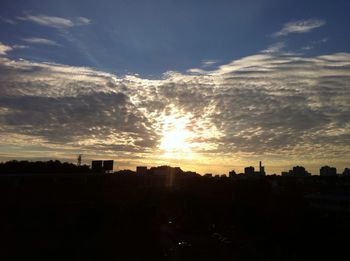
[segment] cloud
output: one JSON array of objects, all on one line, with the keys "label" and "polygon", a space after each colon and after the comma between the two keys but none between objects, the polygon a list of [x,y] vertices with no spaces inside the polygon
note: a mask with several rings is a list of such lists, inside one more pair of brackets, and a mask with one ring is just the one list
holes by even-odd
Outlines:
[{"label": "cloud", "polygon": [[16,18],[23,21],[28,21],[39,25],[61,29],[68,28],[76,26],[85,25],[89,24],[91,22],[90,19],[83,17],[79,17],[74,19],[62,18],[64,17],[49,16],[41,14],[37,15],[31,15],[29,14],[19,17]]},{"label": "cloud", "polygon": [[28,43],[33,44],[41,44],[55,46],[62,46],[56,42],[55,41],[44,38],[39,38],[33,37],[31,38],[23,38],[22,40]]},{"label": "cloud", "polygon": [[6,55],[7,53],[8,52],[13,50],[14,49],[10,46],[4,44],[0,42],[0,55]]},{"label": "cloud", "polygon": [[306,51],[311,50],[318,46],[318,45],[325,44],[328,40],[328,38],[322,38],[322,39],[314,41],[309,42],[309,43],[301,48],[301,49]]},{"label": "cloud", "polygon": [[78,25],[86,25],[91,23],[91,20],[85,17],[79,17],[74,20],[76,21],[75,24]]},{"label": "cloud", "polygon": [[218,60],[215,60],[211,59],[209,60],[202,60],[202,67],[209,67],[218,63]]},{"label": "cloud", "polygon": [[16,44],[12,46],[14,50],[15,49],[25,49],[30,47],[26,45]]},{"label": "cloud", "polygon": [[18,23],[14,20],[2,17],[0,17],[0,20],[5,23],[12,24],[13,25]]},{"label": "cloud", "polygon": [[191,151],[198,157],[191,159],[184,158],[183,163],[200,165],[204,163],[223,165],[229,162],[245,162],[249,159],[268,159],[271,164],[278,161],[287,162],[305,160],[316,162],[324,160],[344,161],[350,147],[350,53],[339,53],[310,57],[270,52],[253,55],[236,60],[210,71],[204,71],[200,74],[169,72],[160,80],[151,80],[136,76],[128,75],[121,77],[89,68],[50,63],[41,63],[23,60],[16,61],[0,57],[0,133],[3,146],[23,146],[38,145],[57,150],[66,157],[78,150],[90,155],[117,155],[121,159],[137,164],[141,161],[165,163],[160,145],[168,119],[178,119],[185,126]]},{"label": "cloud", "polygon": [[305,19],[303,20],[299,20],[291,22],[285,23],[281,30],[273,34],[275,36],[283,36],[287,35],[291,33],[306,33],[323,26],[326,24],[326,21],[319,19]]},{"label": "cloud", "polygon": [[280,52],[284,47],[285,49],[286,44],[283,42],[278,42],[274,44],[269,46],[268,48],[260,52],[265,53],[276,53]]},{"label": "cloud", "polygon": [[311,50],[315,47],[314,46],[308,45],[305,46],[300,49],[305,50]]}]

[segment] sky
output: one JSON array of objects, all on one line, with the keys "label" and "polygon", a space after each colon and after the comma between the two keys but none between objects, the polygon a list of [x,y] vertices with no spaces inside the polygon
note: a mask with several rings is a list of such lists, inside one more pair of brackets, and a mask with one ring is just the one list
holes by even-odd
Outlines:
[{"label": "sky", "polygon": [[213,1],[131,1],[66,1],[2,0],[0,11],[0,162],[15,159],[40,160],[56,159],[75,162],[78,154],[83,154],[83,163],[89,164],[92,159],[113,159],[116,163],[115,169],[133,169],[137,166],[171,165],[202,173],[226,173],[233,169],[242,173],[244,166],[256,166],[261,159],[264,163],[268,174],[279,173],[301,164],[313,174],[318,174],[320,166],[329,165],[337,167],[339,172],[350,165],[350,37],[348,33],[350,2],[346,0],[324,1],[277,0]]}]

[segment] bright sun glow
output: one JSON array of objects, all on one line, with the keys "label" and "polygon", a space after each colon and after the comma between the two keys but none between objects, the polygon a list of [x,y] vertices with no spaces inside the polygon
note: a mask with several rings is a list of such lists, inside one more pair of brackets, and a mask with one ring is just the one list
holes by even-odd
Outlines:
[{"label": "bright sun glow", "polygon": [[191,139],[194,133],[185,128],[188,122],[188,118],[186,117],[177,118],[173,116],[166,116],[164,119],[163,136],[161,141],[160,148],[166,152],[191,152]]},{"label": "bright sun glow", "polygon": [[179,110],[174,106],[170,105],[167,114],[160,115],[157,119],[159,124],[158,127],[161,131],[161,138],[159,147],[162,158],[175,159],[198,160],[202,158],[202,154],[209,150],[216,150],[218,145],[215,141],[224,135],[212,124],[206,120],[206,112],[203,114],[203,118],[194,117],[192,113],[185,113]]},{"label": "bright sun glow", "polygon": [[170,115],[171,116],[165,116],[163,120],[163,128],[162,139],[160,145],[160,149],[164,151],[166,155],[172,157],[176,155],[185,154],[188,156],[192,153],[191,148],[193,144],[191,144],[191,140],[194,136],[194,133],[188,130],[187,126],[189,121],[188,117],[178,117]]}]

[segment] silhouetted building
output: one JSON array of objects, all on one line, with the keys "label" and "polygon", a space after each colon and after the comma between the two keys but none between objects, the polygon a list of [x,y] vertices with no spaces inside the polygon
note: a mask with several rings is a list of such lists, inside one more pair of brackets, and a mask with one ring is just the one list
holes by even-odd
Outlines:
[{"label": "silhouetted building", "polygon": [[204,177],[211,178],[213,176],[212,173],[208,173],[204,174]]},{"label": "silhouetted building", "polygon": [[337,175],[337,171],[335,167],[324,166],[320,168],[320,176],[335,176]]},{"label": "silhouetted building", "polygon": [[113,160],[104,160],[103,163],[103,170],[106,172],[112,171],[113,170],[114,162]]},{"label": "silhouetted building", "polygon": [[150,174],[155,175],[168,175],[175,174],[175,175],[179,174],[183,174],[183,171],[178,167],[173,167],[175,168],[168,166],[160,166],[158,167],[151,167],[149,171]]},{"label": "silhouetted building", "polygon": [[137,166],[136,169],[136,174],[139,175],[146,175],[148,172],[148,170],[146,166]]},{"label": "silhouetted building", "polygon": [[259,165],[259,175],[261,176],[265,176],[266,175],[265,171],[265,167],[261,165],[263,164],[262,163],[260,160]]},{"label": "silhouetted building", "polygon": [[93,172],[102,172],[103,170],[103,161],[101,160],[93,160],[91,164],[91,168]]},{"label": "silhouetted building", "polygon": [[253,166],[248,166],[250,167],[245,167],[244,170],[244,174],[247,175],[254,175],[255,174],[255,170]]},{"label": "silhouetted building", "polygon": [[350,176],[350,169],[349,168],[345,168],[343,172],[343,175],[346,176]]},{"label": "silhouetted building", "polygon": [[262,166],[262,162],[260,160],[259,165],[259,171],[255,171],[254,167],[253,166],[245,167],[244,172],[245,175],[252,176],[264,176],[266,175],[264,166]]},{"label": "silhouetted building", "polygon": [[300,166],[294,166],[296,167],[292,167],[294,168],[287,173],[289,174],[287,174],[284,172],[282,172],[283,177],[284,176],[299,177],[308,177],[312,175],[307,171],[306,171],[304,167]]},{"label": "silhouetted building", "polygon": [[[201,176],[199,174],[193,171],[187,171],[182,173],[186,175],[186,177],[188,177],[193,176],[191,177],[197,176]],[[183,171],[180,169],[179,167],[180,171]]]},{"label": "silhouetted building", "polygon": [[176,174],[183,174],[183,172],[180,167],[175,167],[173,168],[175,173]]}]

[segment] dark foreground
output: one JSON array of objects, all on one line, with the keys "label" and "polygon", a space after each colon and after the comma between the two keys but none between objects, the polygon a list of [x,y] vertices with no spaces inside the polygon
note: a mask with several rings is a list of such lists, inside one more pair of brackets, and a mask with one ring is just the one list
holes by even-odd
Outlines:
[{"label": "dark foreground", "polygon": [[0,176],[0,203],[1,208],[0,223],[0,260],[182,260],[348,260],[349,256],[348,250],[350,230],[348,194],[350,181],[344,178],[308,178],[302,179],[271,177],[254,180],[238,180],[192,177],[170,180],[165,177],[143,177],[128,175],[81,175],[33,176],[21,177],[15,176]]}]

